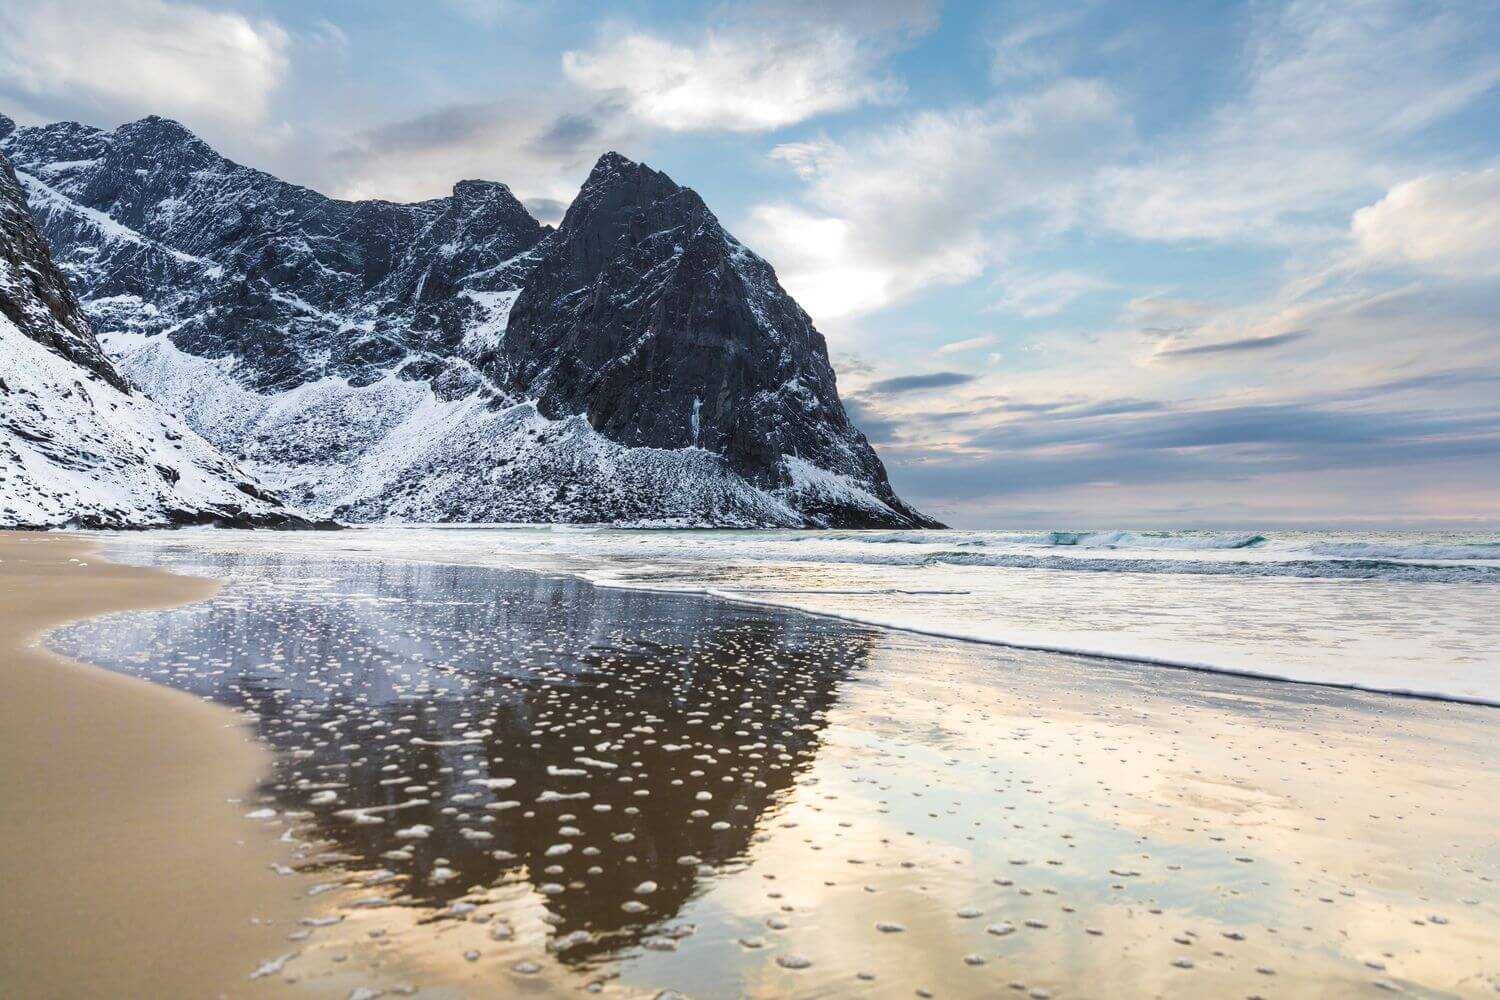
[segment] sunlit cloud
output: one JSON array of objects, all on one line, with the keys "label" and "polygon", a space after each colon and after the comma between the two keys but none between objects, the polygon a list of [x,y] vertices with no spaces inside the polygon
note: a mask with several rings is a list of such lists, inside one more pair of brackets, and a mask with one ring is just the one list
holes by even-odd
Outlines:
[{"label": "sunlit cloud", "polygon": [[1067,214],[1078,198],[1078,181],[1088,174],[1090,158],[1076,155],[1086,139],[1097,147],[1121,135],[1125,120],[1115,95],[1099,81],[1066,79],[1031,92],[981,105],[917,113],[844,144],[821,142],[776,147],[770,154],[808,181],[802,200],[762,204],[751,213],[748,238],[776,262],[789,291],[818,305],[807,305],[816,320],[884,308],[930,288],[966,283],[1002,258],[1013,237],[997,222],[1001,216],[1035,209],[1052,218]]},{"label": "sunlit cloud", "polygon": [[1483,170],[1424,176],[1396,185],[1378,202],[1354,213],[1351,228],[1361,256],[1372,263],[1407,264],[1422,270],[1455,277],[1500,277],[1500,168],[1492,167]]},{"label": "sunlit cloud", "polygon": [[57,2],[53,0],[13,0],[0,8],[0,76],[25,95],[85,103],[119,117],[158,115],[204,118],[245,127],[263,122],[288,70],[289,33],[274,21],[188,3],[148,0]]},{"label": "sunlit cloud", "polygon": [[731,131],[763,131],[787,126],[815,116],[897,96],[900,87],[891,80],[872,75],[869,62],[856,39],[841,35],[791,39],[710,33],[695,45],[683,45],[642,32],[606,39],[593,49],[565,52],[563,70],[574,83],[602,94],[617,95],[643,122],[672,131],[722,130]]}]

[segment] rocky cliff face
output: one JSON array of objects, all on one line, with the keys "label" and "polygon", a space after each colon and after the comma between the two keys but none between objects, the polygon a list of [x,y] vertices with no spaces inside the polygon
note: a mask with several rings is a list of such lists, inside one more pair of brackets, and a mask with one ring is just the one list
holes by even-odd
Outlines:
[{"label": "rocky cliff face", "polygon": [[306,523],[190,429],[135,391],[100,349],[80,303],[53,262],[46,243],[34,223],[11,163],[0,153],[0,527],[133,527],[193,523],[291,526]]},{"label": "rocky cliff face", "polygon": [[127,376],[261,476],[317,513],[352,519],[584,521],[663,520],[696,524],[886,526],[931,524],[894,497],[879,459],[842,410],[823,340],[765,263],[726,233],[696,193],[614,153],[602,157],[557,231],[538,225],[503,184],[465,180],[446,198],[408,205],[336,201],[226,160],[174,122],[150,118],[107,132],[70,123],[20,129],[0,119],[0,146],[15,158],[29,200],[111,354]]}]

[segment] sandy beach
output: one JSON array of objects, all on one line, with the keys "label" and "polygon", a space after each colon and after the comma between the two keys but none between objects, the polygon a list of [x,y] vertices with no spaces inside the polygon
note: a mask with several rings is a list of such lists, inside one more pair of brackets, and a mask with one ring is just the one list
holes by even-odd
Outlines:
[{"label": "sandy beach", "polygon": [[[697,597],[595,587],[580,580],[484,567],[370,559],[355,532],[315,543],[268,538],[130,539],[109,543],[112,557],[228,581],[193,605],[95,618],[54,632],[58,649],[240,710],[275,754],[254,830],[286,839],[324,917],[294,945],[226,924],[198,926],[207,950],[237,968],[292,951],[297,957],[251,989],[333,997],[376,981],[408,983],[423,997],[578,992],[647,997],[669,988],[693,997],[841,995],[975,997],[1493,995],[1500,978],[1496,774],[1500,772],[1500,716],[1489,708],[1172,670],[941,640]],[[191,832],[206,854],[219,837],[234,864],[258,854],[232,812]],[[169,714],[207,712],[203,739],[234,731],[202,703],[116,680]],[[128,843],[101,850],[100,865],[126,870],[158,856]],[[226,900],[217,869],[205,894],[221,917],[256,905]],[[171,930],[132,925],[137,949]],[[45,901],[55,879],[44,873],[30,891]]]},{"label": "sandy beach", "polygon": [[210,581],[110,563],[95,556],[96,544],[68,535],[0,533],[0,800],[0,844],[5,890],[0,910],[0,994],[27,998],[212,996],[242,991],[255,964],[281,945],[294,912],[294,893],[270,869],[283,853],[242,818],[257,782],[270,768],[270,756],[233,713],[180,692],[66,659],[38,647],[38,635],[61,623],[110,611],[164,607],[209,597],[218,587]]}]

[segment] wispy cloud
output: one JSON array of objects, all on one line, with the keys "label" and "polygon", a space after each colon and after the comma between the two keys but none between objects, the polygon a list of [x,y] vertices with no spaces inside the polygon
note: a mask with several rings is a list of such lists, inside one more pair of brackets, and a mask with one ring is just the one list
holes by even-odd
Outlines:
[{"label": "wispy cloud", "polygon": [[863,392],[870,395],[894,395],[943,388],[949,388],[966,384],[975,380],[975,375],[956,372],[936,372],[927,374],[902,376],[876,381],[867,386]]},{"label": "wispy cloud", "polygon": [[1280,243],[1339,238],[1341,221],[1367,191],[1386,188],[1405,139],[1462,109],[1500,82],[1500,66],[1491,47],[1470,44],[1484,22],[1495,28],[1495,15],[1473,7],[1417,4],[1403,0],[1295,0],[1255,8],[1243,57],[1243,84],[1238,95],[1220,106],[1200,129],[1187,130],[1140,162],[1112,167],[1101,176],[1101,201],[1110,224],[1136,237],[1161,240],[1244,239]]},{"label": "wispy cloud", "polygon": [[1003,275],[998,282],[1002,290],[1001,297],[991,306],[992,310],[1011,312],[1027,318],[1056,315],[1084,296],[1117,287],[1115,282],[1089,274],[1065,270],[1045,272],[1014,272]]},{"label": "wispy cloud", "polygon": [[985,348],[991,346],[995,343],[996,337],[986,335],[947,343],[938,347],[936,352],[940,357]]},{"label": "wispy cloud", "polygon": [[900,88],[893,80],[874,75],[856,40],[843,36],[781,40],[712,32],[695,44],[685,45],[638,31],[601,41],[594,49],[565,52],[562,65],[569,79],[585,88],[618,97],[644,122],[669,131],[763,131],[784,127],[818,115],[896,96]]},{"label": "wispy cloud", "polygon": [[1186,344],[1178,346],[1165,345],[1158,348],[1153,356],[1163,359],[1176,359],[1231,354],[1238,354],[1262,351],[1305,339],[1310,335],[1310,331],[1300,330],[1277,334],[1246,337],[1200,344]]}]

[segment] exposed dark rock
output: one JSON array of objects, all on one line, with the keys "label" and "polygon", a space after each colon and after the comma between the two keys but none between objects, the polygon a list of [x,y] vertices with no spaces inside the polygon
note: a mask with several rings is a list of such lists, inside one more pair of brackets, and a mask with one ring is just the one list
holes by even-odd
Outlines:
[{"label": "exposed dark rock", "polygon": [[33,222],[11,163],[0,153],[0,314],[8,318],[23,334],[126,393],[131,389],[100,350],[81,306],[67,282],[52,263],[48,247]]}]

